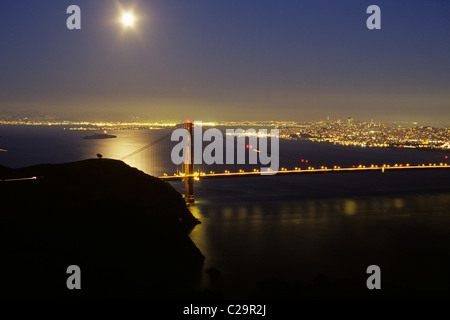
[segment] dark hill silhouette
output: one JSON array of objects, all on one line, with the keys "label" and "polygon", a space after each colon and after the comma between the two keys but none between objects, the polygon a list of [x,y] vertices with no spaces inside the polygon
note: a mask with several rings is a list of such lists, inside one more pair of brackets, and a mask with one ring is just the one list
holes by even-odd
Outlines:
[{"label": "dark hill silhouette", "polygon": [[[1,229],[0,247],[3,256],[1,265],[2,283],[0,290],[2,296],[57,297],[181,297],[192,293],[192,286],[201,268],[203,257],[188,236],[188,231],[199,222],[187,209],[183,197],[167,183],[131,167],[120,161],[107,159],[94,159],[64,164],[41,165],[18,169],[0,168],[0,179],[38,176],[37,180],[10,182],[0,182],[2,202],[0,217]],[[67,290],[66,281],[69,276],[66,272],[68,265],[77,265],[81,268],[82,290]]]},{"label": "dark hill silhouette", "polygon": [[7,175],[8,175],[8,174],[12,169],[9,168],[2,165],[0,165],[0,177]]}]

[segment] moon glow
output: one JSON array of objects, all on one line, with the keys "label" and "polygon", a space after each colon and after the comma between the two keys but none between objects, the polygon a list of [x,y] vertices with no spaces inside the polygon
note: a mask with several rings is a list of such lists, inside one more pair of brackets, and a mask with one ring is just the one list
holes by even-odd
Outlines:
[{"label": "moon glow", "polygon": [[129,26],[133,26],[135,22],[135,18],[133,14],[129,13],[124,13],[122,16],[121,20],[124,26],[129,27]]}]

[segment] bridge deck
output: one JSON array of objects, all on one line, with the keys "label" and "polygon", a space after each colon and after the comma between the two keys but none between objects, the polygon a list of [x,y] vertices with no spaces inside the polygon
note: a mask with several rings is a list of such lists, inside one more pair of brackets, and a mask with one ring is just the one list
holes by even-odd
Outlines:
[{"label": "bridge deck", "polygon": [[[329,168],[313,169],[279,170],[274,173],[270,171],[270,175],[262,173],[258,171],[246,172],[235,172],[213,173],[197,173],[191,177],[201,179],[235,178],[251,177],[262,176],[260,177],[271,176],[311,174],[337,173],[354,172],[379,172],[399,170],[407,171],[408,170],[425,170],[450,169],[450,166],[446,164],[435,165],[400,166],[387,166],[379,167],[381,166],[367,167]],[[188,176],[180,174],[182,175],[173,175],[171,176],[165,175],[158,178],[167,181],[171,181],[182,180]]]}]

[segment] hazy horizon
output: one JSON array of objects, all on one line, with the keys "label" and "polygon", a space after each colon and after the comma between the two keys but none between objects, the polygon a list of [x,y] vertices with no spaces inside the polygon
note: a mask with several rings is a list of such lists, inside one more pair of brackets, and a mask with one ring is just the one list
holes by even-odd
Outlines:
[{"label": "hazy horizon", "polygon": [[374,123],[395,124],[407,124],[411,126],[426,126],[445,127],[450,125],[450,121],[445,120],[437,121],[428,121],[420,120],[416,121],[398,120],[390,120],[384,121],[373,118],[356,118],[352,116],[332,117],[325,116],[315,119],[292,119],[287,118],[273,119],[263,119],[247,118],[243,119],[231,118],[227,119],[209,118],[185,118],[185,119],[173,117],[154,117],[146,115],[121,112],[102,112],[86,113],[82,112],[76,113],[66,113],[41,112],[34,110],[25,109],[20,111],[0,112],[0,120],[8,120],[9,116],[11,121],[27,118],[31,121],[39,120],[44,121],[64,121],[83,122],[87,121],[92,122],[106,122],[129,123],[133,122],[137,123],[156,122],[174,122],[181,123],[187,121],[219,122],[264,122],[268,121],[281,122],[288,122],[307,123],[325,121],[329,118],[330,121],[339,121],[346,122],[349,117],[352,117],[355,122],[366,122],[373,121]]}]

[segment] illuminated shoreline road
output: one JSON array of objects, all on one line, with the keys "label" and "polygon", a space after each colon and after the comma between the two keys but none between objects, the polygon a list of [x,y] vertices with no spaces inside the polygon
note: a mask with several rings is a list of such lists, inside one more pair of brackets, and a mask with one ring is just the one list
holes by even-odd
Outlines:
[{"label": "illuminated shoreline road", "polygon": [[18,178],[10,179],[0,179],[0,182],[5,182],[22,181],[33,180],[37,180],[37,177],[33,176],[35,177]]},{"label": "illuminated shoreline road", "polygon": [[197,172],[193,175],[188,176],[183,174],[165,175],[158,177],[165,181],[177,181],[192,177],[196,180],[205,179],[231,178],[256,177],[256,176],[265,177],[287,175],[316,174],[336,173],[355,172],[376,172],[378,171],[383,173],[387,171],[426,170],[450,169],[450,165],[446,163],[437,164],[405,165],[396,165],[392,166],[388,165],[378,166],[364,166],[346,167],[342,168],[338,166],[334,166],[333,168],[324,167],[318,168],[309,167],[308,169],[302,169],[298,168],[291,170],[283,168],[275,173],[270,175],[266,174],[262,174],[257,170],[248,172],[240,170],[239,172],[232,172],[226,171],[222,173],[203,173]]}]

